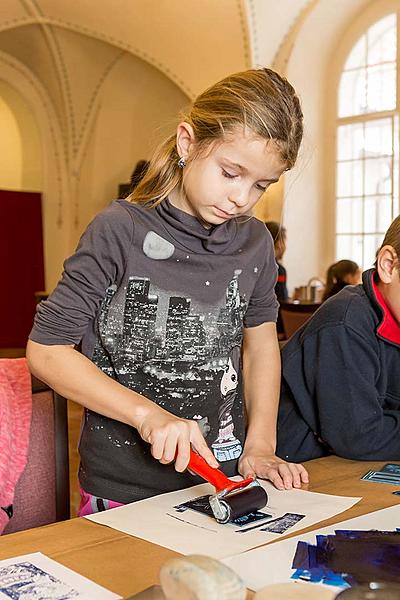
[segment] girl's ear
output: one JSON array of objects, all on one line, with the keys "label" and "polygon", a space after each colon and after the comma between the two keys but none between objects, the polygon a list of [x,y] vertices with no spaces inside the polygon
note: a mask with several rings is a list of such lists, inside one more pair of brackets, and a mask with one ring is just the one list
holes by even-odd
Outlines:
[{"label": "girl's ear", "polygon": [[389,245],[384,245],[386,246],[382,247],[378,254],[377,261],[377,269],[379,277],[382,282],[387,284],[391,283],[392,279],[394,275],[398,276],[397,272],[397,268],[398,258],[396,252],[393,247]]},{"label": "girl's ear", "polygon": [[177,147],[177,151],[180,158],[187,160],[189,156],[191,148],[195,145],[195,138],[193,128],[189,123],[185,122],[181,122],[177,127],[176,141]]}]

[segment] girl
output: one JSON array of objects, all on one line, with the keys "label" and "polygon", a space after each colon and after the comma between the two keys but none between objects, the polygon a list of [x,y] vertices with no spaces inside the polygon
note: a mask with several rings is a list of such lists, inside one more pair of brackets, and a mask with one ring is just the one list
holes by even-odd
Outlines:
[{"label": "girl", "polygon": [[[63,395],[86,407],[80,446],[81,463],[79,473],[83,502],[81,513],[125,503],[199,483],[186,469],[191,445],[213,468],[218,466],[215,453],[228,476],[238,471],[243,475],[270,479],[279,489],[298,487],[309,479],[303,466],[288,464],[275,456],[276,418],[280,376],[280,361],[275,327],[277,304],[274,292],[276,268],[272,241],[263,224],[250,216],[251,211],[268,186],[294,165],[302,136],[302,111],[292,86],[272,70],[263,69],[234,74],[211,87],[197,98],[190,113],[157,151],[143,180],[126,200],[116,201],[90,223],[74,255],[66,261],[62,279],[48,300],[40,304],[26,353],[33,372]],[[228,358],[236,353],[235,346],[242,350],[242,365],[235,373],[235,394],[227,416],[220,415],[222,381],[231,369]],[[224,418],[234,434],[220,438]],[[82,354],[73,348],[81,342]]]},{"label": "girl", "polygon": [[355,285],[361,282],[361,270],[357,263],[353,261],[343,259],[331,265],[327,270],[326,285],[323,296],[322,301],[326,300],[337,293],[347,285]]}]

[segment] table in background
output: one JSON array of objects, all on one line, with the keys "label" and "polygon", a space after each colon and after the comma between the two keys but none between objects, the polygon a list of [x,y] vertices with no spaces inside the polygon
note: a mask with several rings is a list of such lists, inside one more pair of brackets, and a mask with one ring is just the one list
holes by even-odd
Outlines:
[{"label": "table in background", "polygon": [[[178,554],[170,550],[81,518],[71,520],[39,528],[0,537],[0,559],[39,551],[123,597],[127,597],[157,582],[160,567],[166,560]],[[360,477],[370,469],[377,470],[386,462],[362,462],[346,460],[333,456],[306,463],[312,482],[306,487],[309,491],[348,496],[362,496],[362,500],[350,509],[302,531],[309,531],[399,503],[400,497],[392,495],[397,486],[360,481]],[[300,535],[298,530],[292,535]]]},{"label": "table in background", "polygon": [[308,301],[292,300],[280,303],[280,316],[282,321],[286,339],[289,339],[314,313],[321,305],[321,303]]}]

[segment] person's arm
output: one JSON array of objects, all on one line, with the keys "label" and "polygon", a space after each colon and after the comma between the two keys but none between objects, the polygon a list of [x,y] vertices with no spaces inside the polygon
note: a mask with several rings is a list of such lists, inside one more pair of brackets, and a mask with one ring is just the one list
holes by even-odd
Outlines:
[{"label": "person's arm", "polygon": [[313,392],[318,409],[320,428],[319,433],[323,441],[327,443],[334,453],[345,458],[360,460],[400,460],[400,410],[384,408],[386,391],[382,394],[376,384],[381,372],[381,360],[378,342],[373,343],[348,325],[340,324],[333,328],[323,328],[317,333],[318,337],[314,344],[318,349],[318,364],[305,360],[307,384]]},{"label": "person's arm", "polygon": [[258,326],[244,329],[243,346],[243,372],[245,401],[248,425],[244,450],[239,463],[239,471],[245,477],[253,476],[268,479],[279,489],[298,487],[308,482],[308,473],[301,464],[287,463],[275,455],[276,443],[276,428],[280,383],[280,356],[275,323],[264,323]]},{"label": "person's arm", "polygon": [[120,384],[105,374],[87,358],[69,345],[43,345],[30,340],[27,346],[27,360],[32,373],[62,395],[95,412],[135,427],[143,439],[151,445],[152,456],[163,463],[171,463],[175,458],[175,470],[184,471],[188,465],[190,445],[214,467],[219,465],[207,445],[196,422],[176,417],[163,409],[150,400]]}]

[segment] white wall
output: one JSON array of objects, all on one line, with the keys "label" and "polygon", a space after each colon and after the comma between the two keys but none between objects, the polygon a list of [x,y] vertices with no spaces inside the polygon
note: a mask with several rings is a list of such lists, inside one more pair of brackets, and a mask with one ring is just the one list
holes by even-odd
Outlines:
[{"label": "white wall", "polygon": [[[294,186],[295,194],[288,192],[287,213],[288,235],[291,239],[287,254],[287,264],[290,275],[289,286],[301,285],[314,275],[325,277],[327,267],[335,260],[334,239],[334,214],[333,199],[331,194],[335,176],[334,164],[326,164],[331,158],[335,139],[327,137],[327,119],[335,119],[335,115],[331,113],[327,93],[336,94],[336,88],[329,84],[333,75],[332,65],[336,48],[340,43],[345,31],[367,4],[364,0],[337,0],[333,3],[328,0],[321,0],[307,19],[299,32],[288,65],[287,75],[301,94],[305,118],[305,137],[303,149],[303,157],[304,163],[299,165],[301,174]],[[300,254],[301,264],[297,261]]]},{"label": "white wall", "polygon": [[169,133],[177,121],[177,117],[181,108],[188,104],[188,99],[174,84],[158,71],[141,60],[130,55],[125,55],[112,71],[103,88],[95,121],[86,145],[85,155],[80,166],[80,175],[75,196],[78,205],[76,215],[77,223],[73,234],[72,244],[75,244],[82,229],[96,213],[117,197],[118,183],[129,182],[131,172],[137,160],[150,158],[155,145]]},{"label": "white wall", "polygon": [[[290,290],[299,285],[304,285],[313,276],[324,277],[327,266],[334,260],[334,211],[332,195],[335,174],[332,162],[332,146],[335,142],[326,121],[335,117],[330,111],[328,93],[333,94],[331,82],[335,52],[346,30],[362,11],[372,4],[367,0],[315,0],[308,2],[296,0],[291,5],[286,31],[279,46],[276,39],[274,44],[259,43],[257,52],[258,62],[270,63],[289,79],[301,98],[305,122],[305,135],[298,162],[294,169],[285,176],[283,218],[288,234],[287,251],[284,259],[288,272],[288,284]],[[253,1],[258,18],[253,19],[258,29],[256,36],[262,40],[262,31],[273,15],[270,2]],[[275,214],[280,214],[275,205]]]},{"label": "white wall", "polygon": [[275,58],[286,38],[304,10],[311,4],[310,0],[271,0],[246,0],[246,10],[249,26],[249,32],[251,52],[251,61],[254,66],[263,66],[270,67],[275,63]]}]

